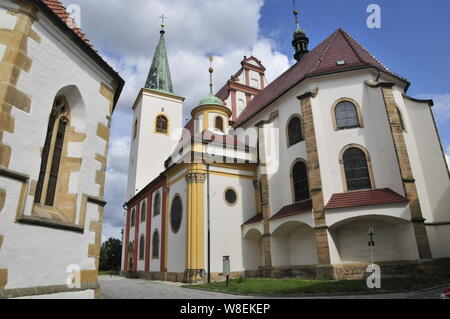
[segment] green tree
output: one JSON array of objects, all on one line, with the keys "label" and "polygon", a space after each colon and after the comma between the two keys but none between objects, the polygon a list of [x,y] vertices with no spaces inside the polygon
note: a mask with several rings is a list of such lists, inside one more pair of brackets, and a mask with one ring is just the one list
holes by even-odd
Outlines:
[{"label": "green tree", "polygon": [[103,243],[100,249],[100,253],[99,270],[102,271],[108,271],[112,269],[114,271],[120,271],[121,262],[122,246],[122,242],[118,239],[114,238],[110,238]]}]

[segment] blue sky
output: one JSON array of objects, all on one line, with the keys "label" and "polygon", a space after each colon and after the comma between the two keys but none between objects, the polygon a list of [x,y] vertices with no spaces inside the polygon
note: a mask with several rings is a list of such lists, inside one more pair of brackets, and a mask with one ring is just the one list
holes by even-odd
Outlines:
[{"label": "blue sky", "polygon": [[[249,55],[249,46],[254,47],[254,54],[266,67],[266,78],[272,81],[294,63],[291,42],[295,27],[292,0],[134,0],[122,1],[100,0],[61,0],[65,6],[75,4],[81,8],[81,27],[100,54],[125,78],[126,84],[113,116],[106,182],[106,205],[103,236],[120,238],[120,230],[123,226],[123,205],[125,198],[132,117],[131,106],[146,78],[159,36],[160,21],[159,16],[163,13],[168,16],[165,35],[172,77],[176,94],[186,97],[184,105],[185,117],[201,98],[207,94],[209,77],[207,70],[209,66],[208,54],[215,52],[214,78],[216,90],[240,68],[240,62],[244,55]],[[311,49],[341,26],[391,70],[409,80],[411,84],[408,94],[414,97],[435,100],[436,105],[433,109],[445,151],[450,155],[450,87],[448,79],[450,71],[450,1],[446,0],[379,0],[327,0],[303,1],[297,0],[301,27],[307,31]],[[368,29],[366,22],[369,15],[365,10],[372,2],[381,6],[381,29]]]}]

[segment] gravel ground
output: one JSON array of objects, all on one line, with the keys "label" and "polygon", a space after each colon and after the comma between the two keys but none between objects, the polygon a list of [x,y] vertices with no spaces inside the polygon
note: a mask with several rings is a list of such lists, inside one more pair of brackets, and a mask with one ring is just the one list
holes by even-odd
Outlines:
[{"label": "gravel ground", "polygon": [[[99,276],[99,282],[101,289],[103,299],[234,299],[253,298],[249,297],[232,295],[215,292],[204,291],[182,288],[180,283],[176,283],[158,282],[152,281],[128,279],[116,276],[111,277],[107,276]],[[441,293],[446,287],[440,287],[430,290],[405,293],[381,294],[372,295],[324,296],[321,297],[315,296],[314,299],[439,299]],[[304,297],[290,297],[285,299],[309,299]]]}]

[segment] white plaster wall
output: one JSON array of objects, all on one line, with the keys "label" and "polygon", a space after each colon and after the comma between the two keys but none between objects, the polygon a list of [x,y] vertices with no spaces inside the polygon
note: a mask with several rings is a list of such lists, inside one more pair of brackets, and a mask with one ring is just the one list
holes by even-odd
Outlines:
[{"label": "white plaster wall", "polygon": [[[138,242],[138,259],[137,270],[140,271],[144,271],[145,269],[145,250],[147,249],[146,242],[146,235],[147,237],[146,228],[147,220],[148,216],[147,215],[145,221],[141,221],[142,208],[143,202],[147,203],[147,199],[144,199],[139,203],[140,207],[140,211],[138,223],[139,223]],[[139,259],[139,242],[141,238],[142,234],[144,237],[144,243],[145,241],[144,250],[144,256],[143,260]],[[148,211],[148,205],[147,210],[146,214]]]},{"label": "white plaster wall", "polygon": [[[164,171],[164,163],[171,154],[178,141],[181,136],[182,122],[182,102],[178,99],[166,97],[145,91],[143,93],[140,112],[136,110],[136,116],[138,119],[138,132],[139,138],[132,145],[132,154],[136,154],[134,159],[135,163],[130,170],[137,170],[131,174],[135,176],[135,187],[129,186],[128,193],[132,197],[140,190]],[[164,134],[155,133],[155,119],[158,114],[165,114],[169,121],[168,135]],[[156,153],[155,149],[159,150]]]},{"label": "white plaster wall", "polygon": [[135,108],[133,114],[132,128],[131,135],[130,149],[129,164],[128,172],[127,191],[126,199],[128,200],[132,198],[137,192],[137,168],[138,150],[139,144],[140,134],[136,134],[136,138],[134,138],[134,128],[137,119],[138,133],[141,122],[142,100],[141,98],[137,104],[136,102]]},{"label": "white plaster wall", "polygon": [[[373,89],[363,83],[373,77],[370,73],[363,73],[350,76],[338,75],[325,78],[317,82],[319,89],[317,97],[312,99],[312,105],[321,173],[324,200],[326,204],[334,193],[344,193],[343,179],[339,163],[339,154],[344,147],[350,144],[357,144],[367,148],[371,158],[376,188],[389,188],[402,195],[404,194],[397,159],[384,104],[380,89]],[[360,105],[364,127],[345,130],[334,131],[332,116],[332,106],[339,99],[345,97],[353,99]]]},{"label": "white plaster wall", "polygon": [[413,173],[415,179],[421,205],[422,213],[427,222],[450,222],[450,183],[449,176],[442,151],[439,139],[433,121],[432,115],[429,106],[425,103],[419,103],[405,99],[399,91],[395,90],[395,99],[403,115],[406,131],[404,134]]},{"label": "white plaster wall", "polygon": [[[185,179],[181,179],[180,181],[170,186],[170,188],[167,200],[167,226],[166,230],[168,235],[167,264],[167,272],[184,272],[186,263],[186,222],[187,216],[186,187],[186,183]],[[172,230],[170,223],[170,214],[173,200],[176,194],[180,195],[183,207],[182,222],[179,231],[175,234]]]},{"label": "white plaster wall", "polygon": [[[33,29],[41,38],[41,44],[28,38],[28,55],[33,62],[29,72],[22,71],[16,87],[27,94],[32,101],[30,114],[13,107],[11,114],[15,119],[14,134],[4,132],[4,142],[12,147],[10,169],[30,176],[30,180],[37,180],[41,161],[41,150],[43,146],[47,128],[49,115],[56,95],[64,88],[70,103],[78,94],[82,100],[72,101],[71,107],[72,115],[72,124],[78,132],[87,134],[84,142],[69,144],[68,156],[83,156],[83,161],[80,172],[71,174],[70,191],[78,194],[78,209],[80,205],[82,193],[99,196],[100,186],[95,183],[95,176],[101,165],[95,158],[95,154],[103,154],[107,143],[96,135],[98,122],[108,126],[109,101],[99,93],[101,83],[112,81],[100,69],[83,57],[81,52],[73,53],[70,48],[70,44],[41,17],[33,25]],[[82,270],[95,270],[94,258],[88,258],[88,245],[94,243],[95,234],[89,230],[90,221],[98,221],[98,206],[88,202],[84,234],[56,229],[14,223],[19,196],[19,183],[2,177],[0,184],[7,192],[6,204],[0,215],[0,231],[5,237],[0,254],[0,267],[8,269],[8,282],[6,289],[65,284],[68,274],[66,270],[69,265],[79,265]],[[2,9],[1,28],[11,28],[15,19],[7,16]],[[27,196],[24,215],[31,215],[33,196]]]},{"label": "white plaster wall", "polygon": [[[162,215],[163,213],[162,208],[163,196],[162,198],[163,191],[162,187],[155,191],[152,195],[152,203],[154,203],[155,196],[159,192],[161,200],[160,203],[160,214],[156,216],[152,215],[154,214],[153,209],[154,205],[152,204],[152,212],[151,231],[149,235],[150,237],[150,248],[149,246],[150,252],[150,271],[160,271],[161,256],[163,252],[162,252],[161,248],[162,238],[163,233],[162,230]],[[156,229],[158,230],[160,239],[159,244],[160,249],[159,250],[159,258],[153,259],[152,255],[153,239],[153,234]]]},{"label": "white plaster wall", "polygon": [[[230,256],[231,260],[231,271],[244,271],[241,225],[256,214],[255,199],[255,193],[252,180],[233,177],[210,174],[210,190],[211,212],[211,272],[222,272],[222,256]],[[224,192],[227,187],[232,187],[236,190],[238,197],[236,205],[232,207],[227,204],[224,199]],[[207,251],[206,232],[205,235],[205,269],[207,266]],[[205,209],[205,218],[207,212]]]},{"label": "white plaster wall", "polygon": [[433,258],[444,258],[450,256],[450,225],[441,225],[437,226],[427,226],[426,228],[428,236]]},{"label": "white plaster wall", "polygon": [[317,264],[317,253],[314,233],[314,229],[309,225],[314,222],[311,219],[312,214],[301,214],[273,221],[271,221],[271,227],[272,235],[270,239],[271,241],[272,253],[272,264],[276,267],[294,265],[308,265]]},{"label": "white plaster wall", "polygon": [[367,219],[354,220],[331,230],[330,233],[337,247],[339,254],[341,263],[347,263],[370,262],[370,251],[368,245],[368,229],[373,226],[375,232],[374,239],[375,243],[374,252],[374,261],[385,261],[414,260],[418,259],[418,255],[414,232],[412,224],[407,222],[399,222],[387,219],[383,220],[381,219],[365,218]]},{"label": "white plaster wall", "polygon": [[[8,268],[8,281],[6,289],[56,285],[66,284],[66,280],[71,274],[67,272],[69,265],[78,265],[81,270],[95,270],[95,258],[88,258],[88,245],[95,243],[95,234],[86,227],[84,234],[75,232],[15,223],[15,216],[19,198],[21,183],[9,179],[0,178],[0,188],[6,189],[7,195],[5,206],[0,215],[0,233],[5,236],[0,255],[0,268]],[[98,221],[98,206],[88,202],[86,216],[86,226],[92,221]]]}]

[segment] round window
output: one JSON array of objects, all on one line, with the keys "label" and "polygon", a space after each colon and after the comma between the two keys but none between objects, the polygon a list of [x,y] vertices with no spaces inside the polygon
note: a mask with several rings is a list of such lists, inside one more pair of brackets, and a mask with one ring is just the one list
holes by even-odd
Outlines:
[{"label": "round window", "polygon": [[182,217],[182,204],[181,200],[179,196],[176,196],[173,200],[172,202],[170,219],[171,227],[173,232],[176,233],[179,231],[181,225]]},{"label": "round window", "polygon": [[225,199],[227,203],[227,204],[231,205],[235,205],[237,201],[237,194],[235,190],[231,188],[228,188],[225,192]]}]

